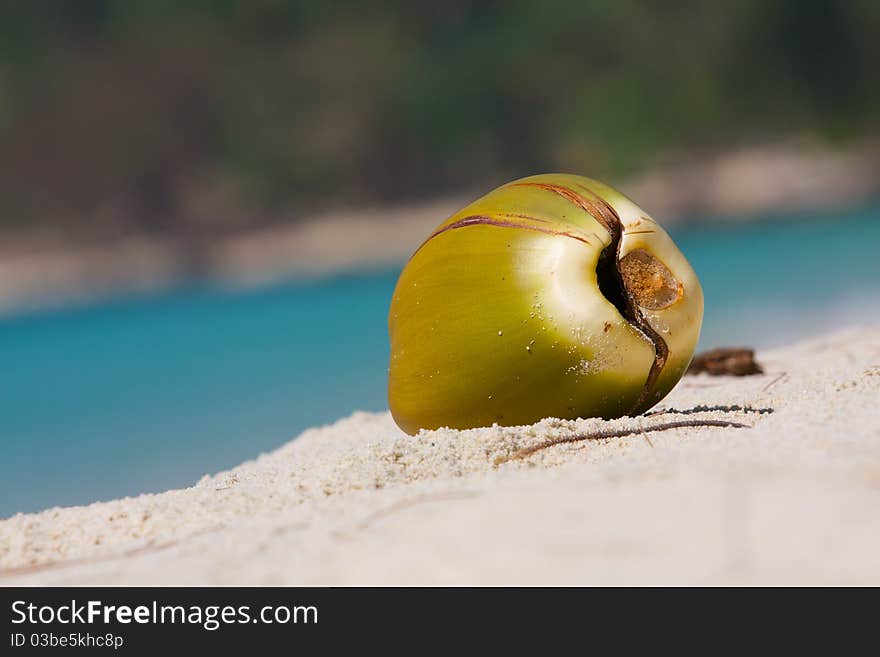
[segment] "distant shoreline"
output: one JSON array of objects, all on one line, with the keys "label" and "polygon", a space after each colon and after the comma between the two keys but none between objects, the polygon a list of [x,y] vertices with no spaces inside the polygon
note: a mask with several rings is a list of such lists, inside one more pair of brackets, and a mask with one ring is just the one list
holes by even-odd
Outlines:
[{"label": "distant shoreline", "polygon": [[[0,250],[0,314],[104,298],[114,295],[165,289],[196,277],[234,286],[262,285],[298,275],[318,275],[353,269],[394,266],[403,262],[435,225],[467,203],[470,198],[454,196],[421,203],[331,212],[219,238],[205,244],[195,271],[191,253],[169,238],[130,236],[114,242],[61,247],[31,239],[27,245],[9,239]],[[667,225],[683,222],[689,217],[709,216],[718,221],[733,221],[738,218],[850,207],[869,202],[880,194],[880,144],[868,144],[845,152],[787,144],[741,150],[706,159],[664,166],[624,182],[610,181]]]}]

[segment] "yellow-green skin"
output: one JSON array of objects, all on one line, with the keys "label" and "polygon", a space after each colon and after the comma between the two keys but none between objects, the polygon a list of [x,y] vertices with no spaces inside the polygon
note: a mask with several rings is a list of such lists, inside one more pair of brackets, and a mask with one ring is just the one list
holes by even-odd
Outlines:
[{"label": "yellow-green skin", "polygon": [[[637,414],[651,407],[671,390],[688,367],[698,340],[703,310],[702,290],[692,268],[663,229],[630,200],[608,186],[587,178],[562,173],[529,177],[504,185],[470,204],[438,227],[407,263],[396,286],[389,315],[391,350],[388,390],[390,409],[397,424],[408,433],[445,426],[461,429],[492,425],[527,425],[543,418],[614,417]],[[598,288],[596,269],[601,252],[614,239],[596,210],[604,201],[620,219],[619,258],[636,249],[643,249],[665,265],[679,283],[678,299],[663,309],[639,308],[644,319],[668,347],[668,357],[649,389],[644,389],[656,357],[654,344],[645,333],[628,322]]]}]

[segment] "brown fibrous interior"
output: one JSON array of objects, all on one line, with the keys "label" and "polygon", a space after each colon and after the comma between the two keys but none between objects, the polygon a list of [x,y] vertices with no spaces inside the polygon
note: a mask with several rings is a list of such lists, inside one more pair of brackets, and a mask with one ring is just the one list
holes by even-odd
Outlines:
[{"label": "brown fibrous interior", "polygon": [[680,299],[683,293],[682,286],[667,267],[659,260],[644,249],[638,248],[629,252],[619,260],[618,265],[624,287],[634,299],[639,306],[651,310],[660,310],[670,306]]}]

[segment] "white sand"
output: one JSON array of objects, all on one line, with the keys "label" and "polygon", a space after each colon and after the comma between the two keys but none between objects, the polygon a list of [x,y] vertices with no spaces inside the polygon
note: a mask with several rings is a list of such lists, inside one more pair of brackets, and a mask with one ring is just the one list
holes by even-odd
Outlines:
[{"label": "white sand", "polygon": [[[748,378],[687,377],[659,408],[692,409],[699,405],[737,405],[776,409],[771,413],[713,411],[616,420],[545,421],[529,427],[429,432],[412,438],[397,430],[388,414],[357,414],[328,427],[312,429],[279,450],[202,481],[189,489],[14,517],[0,523],[0,584],[880,584],[880,330],[864,327],[759,355],[768,373]],[[748,423],[752,428],[688,428],[550,447],[524,459],[495,466],[495,459],[550,438],[603,429],[645,427],[680,419],[721,419]]]}]

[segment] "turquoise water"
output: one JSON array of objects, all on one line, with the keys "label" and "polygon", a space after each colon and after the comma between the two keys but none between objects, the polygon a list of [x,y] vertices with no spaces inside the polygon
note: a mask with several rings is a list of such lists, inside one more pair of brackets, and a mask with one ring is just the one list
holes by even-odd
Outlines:
[{"label": "turquoise water", "polygon": [[[261,290],[227,291],[196,285],[157,295],[119,299],[94,305],[0,318],[0,445],[0,517],[57,505],[70,505],[190,485],[204,474],[224,469],[277,447],[307,427],[331,421],[358,409],[384,410],[387,357],[386,314],[397,270],[342,275],[325,279],[296,281]],[[693,226],[672,233],[700,276],[707,297],[702,347],[736,343],[757,346],[779,344],[850,323],[880,322],[880,206],[841,213],[755,223]]]}]

